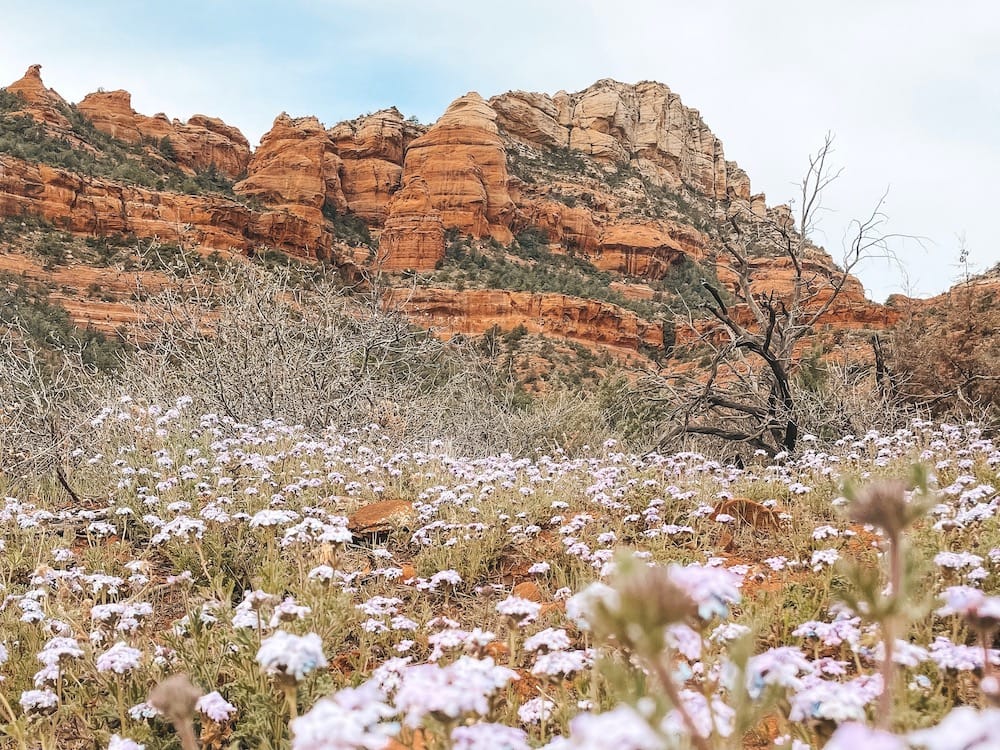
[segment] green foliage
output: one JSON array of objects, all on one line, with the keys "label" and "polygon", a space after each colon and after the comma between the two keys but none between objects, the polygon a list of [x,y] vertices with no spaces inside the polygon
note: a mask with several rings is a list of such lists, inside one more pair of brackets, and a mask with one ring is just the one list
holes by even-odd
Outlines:
[{"label": "green foliage", "polygon": [[64,308],[48,299],[48,294],[41,291],[30,291],[23,286],[16,286],[16,278],[8,277],[0,279],[0,323],[7,325],[18,324],[26,331],[32,342],[40,351],[50,353],[56,350],[79,352],[84,365],[103,371],[115,370],[121,363],[122,356],[129,348],[120,340],[108,337],[93,328],[81,328],[75,325]]},{"label": "green foliage", "polygon": [[702,308],[705,302],[712,299],[703,284],[708,283],[723,294],[724,299],[729,298],[719,281],[714,267],[701,265],[687,256],[681,256],[679,260],[671,265],[662,278],[651,283],[652,287],[666,296],[661,298],[672,308],[676,308],[678,312],[685,312],[689,309],[697,315],[703,314]]},{"label": "green foliage", "polygon": [[[613,278],[610,274],[597,268],[585,258],[576,255],[550,252],[547,236],[535,227],[519,232],[515,242],[501,252],[491,252],[472,246],[468,239],[452,234],[446,236],[447,245],[444,260],[439,270],[450,272],[460,271],[466,283],[481,287],[538,293],[555,293],[587,299],[601,300],[629,309],[648,319],[657,318],[663,307],[639,300],[630,300],[609,288]],[[513,256],[521,261],[514,260],[507,256]]]},{"label": "green foliage", "polygon": [[821,344],[816,344],[800,360],[795,376],[796,383],[799,388],[808,392],[817,393],[822,389],[828,379],[827,370],[822,360],[823,348]]},{"label": "green foliage", "polygon": [[604,172],[592,160],[580,152],[567,147],[536,149],[524,149],[508,152],[508,170],[524,182],[532,183],[555,174],[575,178],[586,176],[602,179]]},{"label": "green foliage", "polygon": [[158,142],[158,149],[164,156],[172,161],[176,161],[176,152],[170,139],[169,136],[165,136]]},{"label": "green foliage", "polygon": [[377,249],[378,243],[372,236],[368,227],[362,218],[354,214],[338,212],[335,206],[327,200],[323,206],[322,212],[327,221],[333,225],[334,235],[336,239],[346,242],[353,246],[364,246],[373,249]]},{"label": "green foliage", "polygon": [[[152,189],[194,194],[222,194],[233,197],[232,182],[218,173],[214,164],[203,172],[192,175],[186,174],[174,162],[176,151],[167,136],[155,144],[155,151],[142,144],[131,144],[114,138],[100,131],[74,105],[65,105],[62,112],[70,123],[72,140],[56,136],[31,117],[16,113],[25,105],[21,97],[6,90],[0,90],[0,152],[28,161],[59,167],[90,177],[98,177]],[[79,146],[81,142],[90,148]]]}]

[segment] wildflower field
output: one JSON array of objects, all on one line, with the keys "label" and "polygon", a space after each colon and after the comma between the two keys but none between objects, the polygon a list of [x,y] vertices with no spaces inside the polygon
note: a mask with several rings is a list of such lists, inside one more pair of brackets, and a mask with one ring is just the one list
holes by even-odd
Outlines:
[{"label": "wildflower field", "polygon": [[186,399],[159,408],[123,399],[94,417],[89,450],[75,454],[69,467],[80,506],[54,482],[17,482],[0,476],[0,746],[23,748],[454,748],[462,750],[722,748],[943,749],[1000,748],[996,638],[1000,624],[999,448],[974,427],[917,422],[895,433],[846,436],[832,445],[734,468],[695,453],[629,455],[610,442],[573,453],[541,448],[532,456],[458,457],[441,441],[402,451],[375,427],[315,434],[276,422],[248,425],[196,412]]}]

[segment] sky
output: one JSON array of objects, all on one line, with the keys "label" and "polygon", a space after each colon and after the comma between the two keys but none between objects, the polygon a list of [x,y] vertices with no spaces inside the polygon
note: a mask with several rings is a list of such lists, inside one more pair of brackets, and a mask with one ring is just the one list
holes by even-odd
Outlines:
[{"label": "sky", "polygon": [[0,86],[19,78],[30,64],[41,63],[44,81],[71,102],[98,88],[130,90],[136,111],[185,119],[196,112],[216,116],[240,128],[254,145],[282,110],[294,116],[315,115],[327,125],[390,106],[432,123],[454,98],[475,90],[487,97],[510,90],[577,91],[602,78],[662,81],[698,111],[724,145],[726,156],[748,171],[754,192],[766,192],[770,205],[792,200],[808,161],[829,131],[835,137],[833,160],[844,172],[828,191],[815,240],[839,260],[852,219],[867,216],[884,192],[888,231],[907,236],[892,243],[898,263],[872,259],[857,269],[870,297],[880,302],[894,292],[923,296],[942,292],[962,275],[958,254],[963,237],[972,270],[982,271],[1000,263],[1000,246],[994,231],[1000,171],[1000,3],[984,0],[825,0],[659,0],[507,0],[503,2],[424,0],[175,0],[171,3],[0,0]]}]

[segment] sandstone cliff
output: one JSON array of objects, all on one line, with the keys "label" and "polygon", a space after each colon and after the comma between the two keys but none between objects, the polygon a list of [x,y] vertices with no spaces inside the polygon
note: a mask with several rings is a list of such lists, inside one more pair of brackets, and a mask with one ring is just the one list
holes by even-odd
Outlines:
[{"label": "sandstone cliff", "polygon": [[[32,161],[0,153],[0,218],[28,213],[80,234],[130,233],[199,248],[250,253],[261,247],[280,249],[294,256],[427,274],[434,289],[423,288],[405,304],[416,320],[456,332],[477,333],[497,323],[626,352],[663,345],[664,321],[675,315],[667,303],[686,296],[705,274],[730,287],[736,281],[721,261],[718,227],[728,211],[741,210],[760,219],[781,217],[782,207],[769,208],[699,115],[662,83],[601,81],[575,94],[511,92],[485,100],[473,91],[456,99],[430,128],[408,120],[394,107],[325,128],[315,117],[278,116],[253,153],[241,132],[216,119],[197,114],[186,122],[136,113],[127,91],[88,94],[75,108],[42,83],[39,65],[6,89],[19,97],[5,115],[26,115],[43,124],[52,137],[103,162],[105,171],[76,172],[71,165]],[[847,330],[890,325],[896,314],[866,300],[859,282],[852,278],[822,324]],[[787,294],[793,272],[783,258],[754,258],[754,291]],[[810,259],[809,273],[821,281],[835,271],[831,258],[820,252]],[[92,128],[111,138],[123,168],[111,169]],[[187,192],[180,176],[219,175],[202,190]],[[570,288],[603,291],[599,300],[539,291]],[[470,258],[448,255],[456,237],[465,237]],[[571,284],[552,284],[552,274],[572,274]],[[154,170],[141,185],[132,176],[141,169]]]},{"label": "sandstone cliff", "polygon": [[[402,180],[409,187],[416,178],[421,181],[420,191],[425,190],[430,209],[439,214],[444,228],[453,228],[477,238],[491,236],[505,244],[513,238],[509,228],[516,208],[508,192],[509,179],[505,151],[496,126],[496,112],[477,94],[471,93],[454,101],[430,130],[410,144],[403,163]],[[392,204],[388,220],[393,225],[382,248],[387,268],[405,267],[399,253],[403,249],[415,270],[431,270],[444,255],[443,242],[417,244],[400,233],[398,227],[414,222],[413,208],[423,209],[422,203],[403,199]]]},{"label": "sandstone cliff", "polygon": [[136,113],[131,106],[131,95],[128,91],[118,90],[109,92],[97,92],[89,94],[77,105],[78,110],[93,122],[97,129],[115,138],[130,143],[152,142],[160,145],[166,139],[178,165],[191,172],[199,172],[213,168],[229,178],[236,178],[245,173],[250,159],[250,147],[248,141],[239,130],[225,124],[222,120],[201,115],[194,115],[186,122],[171,120],[163,113],[150,117]]},{"label": "sandstone cliff", "polygon": [[61,96],[53,90],[46,87],[41,78],[41,65],[36,64],[29,67],[22,78],[12,83],[6,87],[8,92],[19,95],[25,102],[23,113],[28,115],[58,132],[65,133],[69,131],[71,126],[64,110],[65,102]]},{"label": "sandstone cliff", "polygon": [[590,345],[599,345],[635,352],[643,347],[663,348],[663,325],[644,320],[634,313],[616,305],[557,294],[537,294],[499,290],[457,290],[416,288],[395,290],[391,301],[402,309],[418,324],[444,336],[456,334],[480,334],[495,325],[505,331],[522,326],[529,332],[567,339]]}]

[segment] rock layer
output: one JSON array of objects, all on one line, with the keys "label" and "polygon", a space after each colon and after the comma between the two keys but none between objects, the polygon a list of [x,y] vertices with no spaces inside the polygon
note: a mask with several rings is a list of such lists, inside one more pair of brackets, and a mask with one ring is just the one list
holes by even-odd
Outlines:
[{"label": "rock layer", "polygon": [[559,337],[590,345],[599,345],[637,352],[642,346],[663,347],[663,329],[660,324],[646,321],[630,311],[613,304],[558,294],[519,292],[500,290],[455,290],[418,288],[398,290],[392,296],[392,303],[397,305],[414,321],[441,334],[480,334],[495,325],[506,331],[522,325],[530,332]]},{"label": "rock layer", "polygon": [[[514,216],[515,206],[508,192],[509,179],[505,150],[496,125],[496,113],[478,94],[470,93],[453,102],[435,125],[409,145],[403,165],[402,181],[409,187],[416,178],[421,181],[420,193],[425,190],[430,208],[439,214],[443,226],[478,238],[491,236],[504,243],[513,239],[509,228]],[[412,212],[415,207],[423,208],[423,202],[404,200],[391,203],[386,229],[391,226],[389,246],[385,250],[384,257],[387,268],[432,269],[444,255],[444,244],[414,240],[399,242],[400,227],[413,225],[422,230],[422,224]],[[409,248],[408,265],[397,253],[401,244]]]},{"label": "rock layer", "polygon": [[131,94],[123,90],[89,93],[77,106],[78,110],[92,121],[97,129],[115,138],[130,143],[148,142],[157,146],[164,145],[164,138],[168,141],[172,159],[182,168],[191,172],[203,172],[213,168],[221,174],[233,179],[240,177],[246,172],[251,153],[248,141],[238,129],[225,124],[222,120],[201,115],[194,115],[186,122],[171,120],[163,113],[150,117],[136,113],[131,107]]}]

